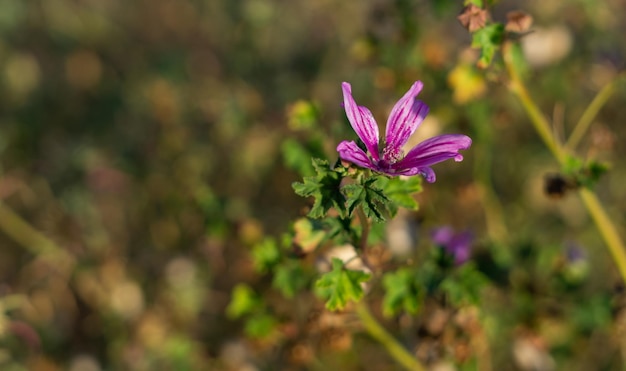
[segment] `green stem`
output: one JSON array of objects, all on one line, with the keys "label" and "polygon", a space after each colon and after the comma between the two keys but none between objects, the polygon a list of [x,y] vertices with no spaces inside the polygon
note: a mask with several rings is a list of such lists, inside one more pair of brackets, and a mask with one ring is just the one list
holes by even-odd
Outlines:
[{"label": "green stem", "polygon": [[366,250],[370,227],[369,220],[366,216],[361,206],[357,207],[357,213],[362,229],[358,248],[364,255]]},{"label": "green stem", "polygon": [[356,312],[360,319],[365,329],[369,334],[373,338],[383,345],[388,352],[397,362],[408,370],[415,371],[424,371],[425,369],[419,361],[412,355],[392,336],[385,330],[371,313],[367,307],[362,301],[356,304]]},{"label": "green stem", "polygon": [[[560,165],[564,167],[566,160],[566,155],[565,151],[554,138],[551,133],[549,124],[545,116],[541,114],[537,106],[528,93],[515,66],[513,59],[513,45],[508,41],[503,47],[503,59],[511,80],[510,85],[512,92],[517,95],[530,118],[531,122],[546,145],[554,155]],[[606,244],[613,259],[621,275],[622,279],[626,282],[626,250],[614,224],[609,217],[594,193],[588,189],[584,188],[580,188],[579,193],[583,203],[589,212]],[[591,117],[591,113],[587,114]]]},{"label": "green stem", "polygon": [[585,188],[582,188],[578,191],[583,202],[599,230],[608,247],[611,254],[625,282],[626,280],[626,249],[614,224],[603,208],[596,195],[591,191]]},{"label": "green stem", "polygon": [[19,308],[26,302],[26,296],[21,294],[14,294],[8,295],[0,298],[0,312],[4,313],[5,312]]},{"label": "green stem", "polygon": [[[407,369],[421,371],[425,370],[416,358],[409,353],[402,345],[398,343],[396,339],[385,330],[371,313],[364,302],[362,301],[356,303],[356,312],[367,332],[385,348],[392,358]],[[361,206],[357,207],[357,213],[362,229],[358,248],[363,262],[373,272],[372,268],[367,260],[365,252],[367,247],[367,242],[370,229],[370,221],[366,216]]]},{"label": "green stem", "polygon": [[614,92],[619,81],[620,77],[618,77],[607,84],[601,89],[593,100],[586,109],[576,125],[566,144],[567,149],[574,150],[580,142],[595,118],[600,110],[608,100]]},{"label": "green stem", "polygon": [[518,96],[522,105],[528,114],[535,129],[548,148],[560,164],[564,164],[566,157],[564,152],[552,134],[551,127],[549,121],[541,112],[530,96],[518,72],[515,67],[513,45],[510,41],[503,45],[503,57],[508,74],[510,78],[510,88],[514,94]]},{"label": "green stem", "polygon": [[52,261],[56,267],[62,272],[69,272],[70,268],[73,264],[73,259],[68,253],[44,235],[38,231],[2,202],[0,200],[0,229],[8,236],[27,250],[34,255],[44,257]]}]

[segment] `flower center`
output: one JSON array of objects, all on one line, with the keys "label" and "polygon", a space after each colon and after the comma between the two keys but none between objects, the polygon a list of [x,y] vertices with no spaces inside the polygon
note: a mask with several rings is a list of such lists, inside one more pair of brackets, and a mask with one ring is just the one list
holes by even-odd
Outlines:
[{"label": "flower center", "polygon": [[394,164],[399,161],[404,157],[404,153],[401,149],[397,148],[393,148],[385,147],[383,150],[383,160],[389,164],[390,165]]}]

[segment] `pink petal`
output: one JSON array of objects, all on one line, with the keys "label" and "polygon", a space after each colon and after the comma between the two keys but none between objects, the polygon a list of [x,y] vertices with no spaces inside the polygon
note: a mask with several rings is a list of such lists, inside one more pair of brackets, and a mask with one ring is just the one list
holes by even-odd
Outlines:
[{"label": "pink petal", "polygon": [[458,151],[470,148],[472,142],[470,138],[464,135],[454,134],[448,135],[443,135],[431,138],[419,144],[409,151],[405,158],[393,165],[397,169],[418,167],[419,168],[429,166],[454,157],[457,162],[462,160],[463,156]]},{"label": "pink petal", "polygon": [[351,141],[343,141],[337,146],[337,150],[341,159],[352,163],[360,167],[376,170],[376,168],[370,159],[367,155],[355,142]]},{"label": "pink petal", "polygon": [[351,94],[351,85],[343,81],[342,86],[344,102],[344,107],[349,121],[352,127],[358,136],[363,142],[374,160],[378,161],[379,159],[378,151],[379,135],[379,129],[373,116],[369,110],[365,107],[357,105]]},{"label": "pink petal", "polygon": [[457,151],[466,149],[471,146],[471,139],[464,135],[443,135],[431,138],[419,144],[410,151],[404,159],[392,165],[396,172],[400,174],[409,175],[420,174],[424,176],[427,181],[431,183],[436,180],[436,175],[430,166],[448,159],[453,158],[457,161],[461,161],[464,157]]},{"label": "pink petal", "polygon": [[385,146],[390,149],[399,149],[405,144],[421,123],[428,113],[429,108],[424,102],[415,99],[423,87],[422,81],[417,81],[412,86],[398,102],[394,106],[389,116],[386,128]]}]

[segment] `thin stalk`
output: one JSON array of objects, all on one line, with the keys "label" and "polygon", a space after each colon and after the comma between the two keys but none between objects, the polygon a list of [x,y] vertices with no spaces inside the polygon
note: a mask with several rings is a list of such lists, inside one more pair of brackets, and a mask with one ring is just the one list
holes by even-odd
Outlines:
[{"label": "thin stalk", "polygon": [[510,88],[514,94],[516,94],[530,118],[532,124],[545,144],[560,164],[564,164],[565,160],[565,154],[558,143],[553,136],[550,124],[547,118],[541,112],[530,96],[515,66],[512,50],[513,46],[509,41],[503,45],[503,57],[508,74],[510,78]]},{"label": "thin stalk", "polygon": [[[419,371],[425,370],[416,358],[412,355],[390,334],[385,330],[371,313],[364,302],[356,302],[356,313],[359,317],[362,324],[367,332],[386,349],[391,357],[408,370]],[[361,226],[361,234],[358,246],[363,263],[373,272],[372,268],[367,261],[366,254],[365,255],[370,228],[370,220],[366,216],[361,206],[357,207],[357,213]]]},{"label": "thin stalk", "polygon": [[5,312],[20,308],[26,301],[26,296],[21,294],[14,294],[8,295],[0,298],[0,311]]},{"label": "thin stalk", "polygon": [[24,248],[34,255],[44,257],[53,262],[55,267],[59,268],[63,272],[69,272],[69,268],[73,265],[73,259],[69,254],[55,243],[33,227],[0,200],[0,229],[8,236]]},{"label": "thin stalk", "polygon": [[[509,42],[503,46],[503,58],[511,80],[510,85],[512,92],[517,95],[530,118],[531,122],[546,145],[551,151],[561,166],[565,165],[566,157],[565,151],[554,138],[551,134],[549,123],[530,96],[523,83],[513,61],[512,46]],[[604,240],[624,282],[626,282],[626,251],[624,245],[614,224],[604,209],[594,193],[588,189],[580,188],[579,194],[584,204],[595,223],[601,235]]]},{"label": "thin stalk", "polygon": [[608,247],[611,254],[623,278],[626,282],[626,249],[614,224],[603,208],[596,195],[591,191],[585,188],[582,188],[578,191],[583,202],[599,230]]},{"label": "thin stalk", "polygon": [[368,240],[370,227],[369,220],[366,216],[361,206],[357,207],[357,214],[362,228],[359,243],[358,249],[364,254],[367,247],[367,242]]},{"label": "thin stalk", "polygon": [[566,144],[567,149],[574,150],[580,142],[587,131],[600,110],[616,90],[616,86],[620,79],[623,75],[615,79],[614,79],[603,87],[598,93],[586,109],[576,125]]},{"label": "thin stalk", "polygon": [[391,335],[385,330],[371,313],[367,307],[362,301],[356,304],[356,312],[359,317],[362,324],[369,335],[383,345],[387,351],[397,362],[408,370],[415,371],[424,371],[425,369],[419,361],[412,355]]}]

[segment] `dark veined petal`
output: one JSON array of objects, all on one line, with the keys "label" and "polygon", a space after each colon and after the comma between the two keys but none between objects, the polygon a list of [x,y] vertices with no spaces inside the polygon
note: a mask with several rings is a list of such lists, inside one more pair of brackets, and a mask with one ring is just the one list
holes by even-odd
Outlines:
[{"label": "dark veined petal", "polygon": [[367,155],[355,142],[351,141],[343,141],[337,146],[337,150],[341,159],[352,163],[358,166],[375,170],[378,170]]},{"label": "dark veined petal", "polygon": [[378,161],[379,159],[378,149],[379,137],[379,129],[373,116],[369,110],[365,107],[357,105],[351,94],[351,86],[348,82],[343,82],[342,87],[344,102],[344,107],[349,121],[352,127],[358,136],[363,142],[374,160]]},{"label": "dark veined petal", "polygon": [[451,134],[449,135],[443,135],[431,138],[419,144],[409,151],[405,158],[392,165],[397,171],[403,173],[406,171],[410,172],[421,173],[425,177],[428,182],[434,182],[436,179],[435,173],[429,166],[452,158],[456,161],[462,161],[463,157],[458,151],[470,148],[472,142],[470,138],[464,135]]},{"label": "dark veined petal", "polygon": [[423,87],[423,83],[417,80],[412,86],[398,102],[394,106],[389,116],[386,128],[385,146],[390,149],[399,149],[404,145],[419,126],[428,113],[429,107],[423,102],[415,99]]}]

